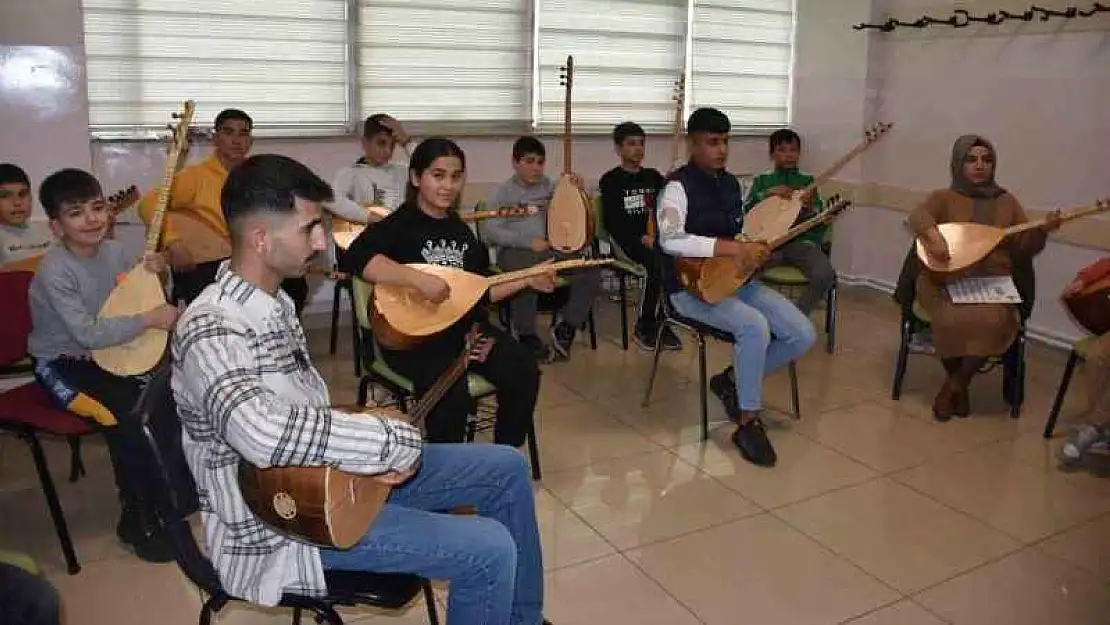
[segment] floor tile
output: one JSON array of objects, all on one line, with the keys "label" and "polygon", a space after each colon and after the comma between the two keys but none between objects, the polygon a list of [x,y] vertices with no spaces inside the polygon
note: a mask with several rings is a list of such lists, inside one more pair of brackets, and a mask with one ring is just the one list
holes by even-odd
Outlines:
[{"label": "floor tile", "polygon": [[545,487],[619,549],[626,549],[654,542],[758,513],[760,508],[669,452],[663,450],[592,464],[588,467],[548,473],[545,478]]},{"label": "floor tile", "polygon": [[1092,575],[1034,549],[1026,549],[999,561],[968,573],[918,595],[915,600],[931,611],[954,625],[1099,625],[1106,623],[1110,608],[1110,587],[1101,583]]},{"label": "floor tile", "polygon": [[760,515],[630,552],[629,557],[705,622],[711,625],[734,625],[741,613],[745,621],[755,623],[788,623],[792,625],[833,625],[895,601],[900,595],[782,522],[768,515]]},{"label": "floor tile", "polygon": [[717,436],[708,444],[695,443],[681,446],[675,450],[679,457],[703,469],[727,486],[765,508],[774,508],[868,480],[878,475],[875,471],[839,453],[792,432],[772,430],[769,434],[778,455],[778,462],[773,469],[755,466],[742,458],[736,448],[727,437]]},{"label": "floor tile", "polygon": [[793,526],[898,590],[908,594],[931,586],[1020,548],[1020,542],[976,520],[943,505],[891,480],[883,478],[841,490],[781,509],[775,513]]}]

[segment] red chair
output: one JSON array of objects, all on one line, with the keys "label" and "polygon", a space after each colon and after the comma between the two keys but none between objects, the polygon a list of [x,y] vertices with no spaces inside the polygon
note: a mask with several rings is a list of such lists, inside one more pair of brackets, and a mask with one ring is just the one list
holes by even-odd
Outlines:
[{"label": "red chair", "polygon": [[[47,434],[66,437],[71,451],[70,481],[74,482],[85,473],[80,453],[80,438],[96,431],[90,422],[57,407],[55,402],[37,382],[33,381],[0,393],[0,430],[11,432],[29,445],[36,468],[61,545],[69,574],[76,574],[80,569],[58,496],[38,435]],[[0,301],[5,302],[5,314],[0,326],[0,371],[19,369],[19,363],[27,357],[27,339],[32,327],[29,307],[28,290],[33,274],[29,272],[1,272],[0,277]]]}]

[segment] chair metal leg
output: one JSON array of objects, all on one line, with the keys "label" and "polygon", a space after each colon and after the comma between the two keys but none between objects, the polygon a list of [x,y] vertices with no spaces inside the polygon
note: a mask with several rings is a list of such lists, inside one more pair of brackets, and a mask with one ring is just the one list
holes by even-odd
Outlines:
[{"label": "chair metal leg", "polygon": [[362,338],[355,307],[353,288],[348,291],[351,303],[351,325],[352,329],[353,353],[355,377],[360,377],[362,373]]},{"label": "chair metal leg", "polygon": [[618,275],[619,294],[620,298],[620,316],[622,349],[627,351],[629,346],[628,315],[627,312],[627,281],[626,276],[623,272]]},{"label": "chair metal leg", "polygon": [[210,625],[214,614],[217,614],[228,602],[228,597],[225,595],[211,595],[202,606],[199,621],[200,625]]},{"label": "chair metal leg", "polygon": [[[697,340],[699,360],[699,391],[701,426],[701,441],[707,441],[709,436],[707,398],[707,372],[706,343],[704,334],[698,331],[697,336]],[[659,346],[655,347],[658,351]]]},{"label": "chair metal leg", "polygon": [[67,440],[70,450],[71,461],[69,481],[72,483],[78,481],[78,479],[86,474],[81,453],[81,438],[78,436],[67,436]]},{"label": "chair metal leg", "polygon": [[430,625],[439,625],[438,611],[433,590],[430,582],[425,580],[423,587],[423,592],[427,610]]},{"label": "chair metal leg", "polygon": [[301,625],[302,610],[299,606],[295,606],[292,610],[292,625]]},{"label": "chair metal leg", "polygon": [[75,574],[79,572],[81,568],[77,559],[71,538],[51,475],[41,445],[35,432],[25,431],[20,433],[20,437],[24,439],[30,447],[33,458],[47,503],[62,549],[67,566],[68,573]]},{"label": "chair metal leg", "polygon": [[533,480],[538,481],[542,479],[542,475],[536,430],[534,420],[529,426],[529,428],[526,439],[531,466]]},{"label": "chair metal leg", "polygon": [[1021,409],[1024,402],[1026,369],[1025,360],[1025,337],[1023,332],[1017,337],[1016,356],[1015,354],[1016,364],[1014,374],[1013,387],[1015,394],[1014,401],[1011,405],[1010,415],[1012,419],[1018,419],[1021,415]]},{"label": "chair metal leg", "polygon": [[663,332],[668,326],[669,322],[666,320],[658,326],[654,349],[653,363],[646,390],[641,405],[643,408],[647,408],[650,402],[651,395],[659,364],[662,351],[661,346],[661,339]]},{"label": "chair metal leg", "polygon": [[801,420],[800,405],[798,379],[796,367],[796,363],[792,361],[788,366],[788,370],[790,379],[792,408],[795,419]]},{"label": "chair metal leg", "polygon": [[912,335],[912,324],[911,320],[907,318],[903,318],[901,326],[901,337],[892,386],[892,391],[891,398],[894,400],[899,400],[901,395],[903,379],[906,371],[908,361],[909,349],[909,345]]},{"label": "chair metal leg", "polygon": [[587,321],[589,334],[590,344],[592,350],[596,351],[597,347],[597,339],[595,319],[593,309],[591,309],[589,313]]},{"label": "chair metal leg", "polygon": [[337,353],[338,333],[338,328],[340,308],[340,298],[342,291],[342,284],[338,280],[333,287],[333,298],[331,316],[331,323],[329,341],[329,354],[333,355]]},{"label": "chair metal leg", "polygon": [[835,351],[836,331],[836,312],[838,293],[838,285],[834,278],[834,283],[830,288],[827,296],[825,325],[826,333],[826,352],[833,355]]},{"label": "chair metal leg", "polygon": [[369,393],[369,387],[371,383],[371,378],[368,376],[362,376],[360,380],[357,393],[356,402],[356,406],[361,408],[366,406],[367,404]]},{"label": "chair metal leg", "polygon": [[316,615],[316,622],[321,623],[326,621],[329,625],[344,625],[344,622],[337,612],[329,605],[322,604],[312,609]]},{"label": "chair metal leg", "polygon": [[1053,436],[1058,417],[1076,367],[1080,359],[1078,353],[1073,349],[1069,356],[1056,396],[1043,432],[1043,437],[1048,439]]}]

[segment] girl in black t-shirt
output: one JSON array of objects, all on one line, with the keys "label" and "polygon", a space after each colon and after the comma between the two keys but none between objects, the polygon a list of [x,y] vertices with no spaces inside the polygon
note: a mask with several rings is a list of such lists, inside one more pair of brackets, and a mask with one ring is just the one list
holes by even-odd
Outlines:
[{"label": "girl in black t-shirt", "polygon": [[[489,271],[488,251],[452,209],[456,207],[465,181],[465,154],[454,142],[443,138],[431,138],[422,142],[412,154],[405,201],[397,210],[376,225],[366,228],[347,250],[343,269],[370,282],[411,287],[433,302],[441,302],[449,295],[449,286],[441,278],[406,267],[407,263],[425,263],[457,267],[472,273],[487,275]],[[382,350],[385,361],[390,367],[413,382],[416,397],[425,393],[462,352],[467,330],[477,320],[484,335],[494,339],[493,349],[483,363],[472,362],[470,369],[486,378],[496,387],[497,407],[494,442],[518,447],[524,444],[532,426],[533,413],[539,390],[539,369],[533,356],[506,332],[489,324],[483,299],[468,315],[448,329],[407,351]],[[465,437],[467,415],[475,408],[464,377],[443,398],[425,419],[429,442],[462,442]],[[527,287],[550,293],[555,287],[552,274],[493,287],[487,293],[488,301],[498,302]]]}]

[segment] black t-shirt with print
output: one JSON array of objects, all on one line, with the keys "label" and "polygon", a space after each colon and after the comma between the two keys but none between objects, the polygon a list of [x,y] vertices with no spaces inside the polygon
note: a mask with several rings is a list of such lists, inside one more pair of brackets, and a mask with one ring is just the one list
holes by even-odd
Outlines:
[{"label": "black t-shirt with print", "polygon": [[[344,256],[342,270],[353,275],[360,275],[373,257],[381,254],[398,263],[423,263],[460,268],[470,273],[488,275],[490,266],[488,250],[476,237],[469,227],[453,212],[442,218],[431,217],[412,204],[405,203],[382,221],[369,226],[354,240]],[[446,349],[457,350],[472,322],[485,320],[488,294],[464,319],[424,345],[434,344]]]},{"label": "black t-shirt with print", "polygon": [[649,215],[655,210],[657,197],[665,183],[665,179],[658,170],[651,168],[643,168],[636,172],[631,172],[618,166],[605,173],[599,182],[605,226],[609,233],[623,249],[640,244],[640,239],[646,234]]}]

